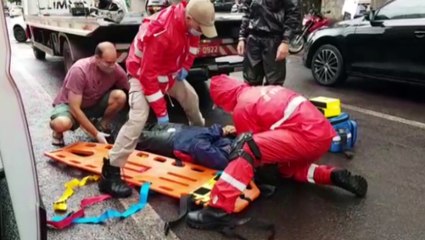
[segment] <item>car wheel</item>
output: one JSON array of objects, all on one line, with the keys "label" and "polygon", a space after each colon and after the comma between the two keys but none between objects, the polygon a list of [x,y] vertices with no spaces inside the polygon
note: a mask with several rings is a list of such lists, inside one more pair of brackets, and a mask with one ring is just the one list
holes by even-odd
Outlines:
[{"label": "car wheel", "polygon": [[33,52],[36,59],[41,60],[45,60],[46,56],[46,53],[37,48],[33,46]]},{"label": "car wheel", "polygon": [[329,44],[320,47],[313,56],[312,61],[311,68],[313,76],[317,83],[324,86],[334,86],[342,82],[346,79],[346,74],[345,72],[343,58],[341,52],[334,46]]},{"label": "car wheel", "polygon": [[13,29],[14,38],[19,42],[22,43],[27,41],[27,37],[25,29],[24,29],[20,26],[15,26]]}]

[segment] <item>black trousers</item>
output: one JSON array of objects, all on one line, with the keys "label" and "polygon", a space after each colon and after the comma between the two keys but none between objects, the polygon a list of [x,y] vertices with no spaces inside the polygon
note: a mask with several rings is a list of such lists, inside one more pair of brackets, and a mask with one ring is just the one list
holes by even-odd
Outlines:
[{"label": "black trousers", "polygon": [[[165,125],[160,125],[156,123],[146,123],[146,124],[139,138],[136,146],[136,150],[145,151],[164,156],[173,158],[175,157],[173,152],[174,148],[174,144],[175,134],[182,131],[182,130],[191,127],[185,124],[173,123],[169,123]],[[125,122],[121,123],[117,123],[116,127],[112,130],[112,136],[116,139],[120,129]],[[171,127],[173,130],[171,131]]]},{"label": "black trousers", "polygon": [[286,59],[279,61],[275,61],[277,50],[281,42],[281,37],[275,36],[258,36],[251,33],[246,40],[245,53],[243,65],[243,76],[245,80],[249,85],[254,86],[262,85],[265,77],[265,85],[283,85],[286,77]]}]

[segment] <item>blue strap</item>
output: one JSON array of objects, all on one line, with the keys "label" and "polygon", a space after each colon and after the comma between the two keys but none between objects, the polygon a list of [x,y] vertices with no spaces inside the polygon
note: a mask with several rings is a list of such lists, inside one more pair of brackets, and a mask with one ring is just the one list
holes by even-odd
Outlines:
[{"label": "blue strap", "polygon": [[65,215],[61,216],[59,216],[57,215],[52,217],[51,220],[53,222],[59,222],[63,220],[71,215],[72,215],[73,212],[71,212]]},{"label": "blue strap", "polygon": [[115,210],[111,209],[106,211],[101,215],[96,217],[92,217],[78,218],[73,221],[73,223],[77,223],[82,224],[92,223],[96,224],[103,223],[109,219],[117,218],[121,218],[123,219],[127,218],[136,213],[145,207],[147,203],[149,189],[150,187],[150,183],[144,183],[141,188],[140,191],[140,197],[139,202],[130,206],[126,211],[121,213]]}]

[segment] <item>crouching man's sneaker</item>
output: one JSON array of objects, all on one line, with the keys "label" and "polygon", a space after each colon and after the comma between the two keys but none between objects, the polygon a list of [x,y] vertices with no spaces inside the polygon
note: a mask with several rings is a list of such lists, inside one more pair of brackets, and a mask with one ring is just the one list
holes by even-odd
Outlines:
[{"label": "crouching man's sneaker", "polygon": [[62,132],[61,134],[57,133],[54,131],[53,130],[52,137],[52,145],[62,147],[65,145],[64,142],[64,138]]},{"label": "crouching man's sneaker", "polygon": [[108,194],[115,198],[124,198],[129,197],[132,193],[132,188],[125,183],[121,178],[120,169],[119,167],[111,166],[109,160],[109,159],[104,158],[103,163],[102,172],[100,181],[98,185],[99,191],[103,193]]},{"label": "crouching man's sneaker", "polygon": [[331,176],[331,180],[333,184],[334,185],[346,190],[354,194],[358,197],[365,197],[366,193],[367,193],[368,185],[367,180],[363,177],[358,175],[354,175],[354,177],[348,170],[342,169],[344,170],[336,170],[332,171]]}]

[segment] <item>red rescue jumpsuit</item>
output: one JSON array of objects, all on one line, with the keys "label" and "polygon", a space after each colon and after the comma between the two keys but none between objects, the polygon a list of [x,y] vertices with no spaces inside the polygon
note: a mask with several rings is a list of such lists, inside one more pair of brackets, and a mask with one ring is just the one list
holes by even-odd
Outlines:
[{"label": "red rescue jumpsuit", "polygon": [[[291,177],[298,181],[320,184],[331,184],[331,172],[334,167],[312,164],[328,151],[332,138],[337,135],[329,122],[315,106],[299,94],[281,86],[264,86],[252,87],[242,82],[224,75],[212,77],[210,89],[212,98],[215,104],[228,112],[232,113],[234,124],[239,134],[249,131],[253,132],[253,138],[262,155],[261,160],[255,163],[256,166],[263,164],[278,164],[279,170],[283,177]],[[223,209],[228,213],[233,213],[235,201],[253,178],[253,166],[246,160],[240,157],[230,162],[224,171],[212,190],[210,206]],[[255,159],[247,144],[243,148]]]},{"label": "red rescue jumpsuit", "polygon": [[126,67],[129,75],[140,80],[144,94],[157,117],[161,117],[167,115],[167,106],[162,94],[172,88],[175,82],[175,76],[182,67],[188,70],[191,68],[195,58],[199,51],[200,37],[188,34],[185,21],[185,8],[188,2],[182,1],[181,3],[171,6],[164,10],[150,17],[145,18],[130,48],[126,63]]},{"label": "red rescue jumpsuit", "polygon": [[176,81],[175,76],[183,68],[189,71],[199,51],[200,37],[189,34],[186,25],[186,12],[187,2],[183,1],[178,4],[169,7],[148,18],[144,19],[130,48],[129,55],[126,61],[126,66],[130,79],[129,101],[130,109],[128,121],[123,125],[109,154],[111,165],[118,167],[123,167],[129,156],[134,150],[149,114],[149,106],[153,109],[157,119],[168,119],[168,114],[166,102],[163,95],[168,94],[179,102],[186,114],[190,123],[194,125],[203,126],[205,121],[200,111],[198,97],[194,89],[186,80]]}]

